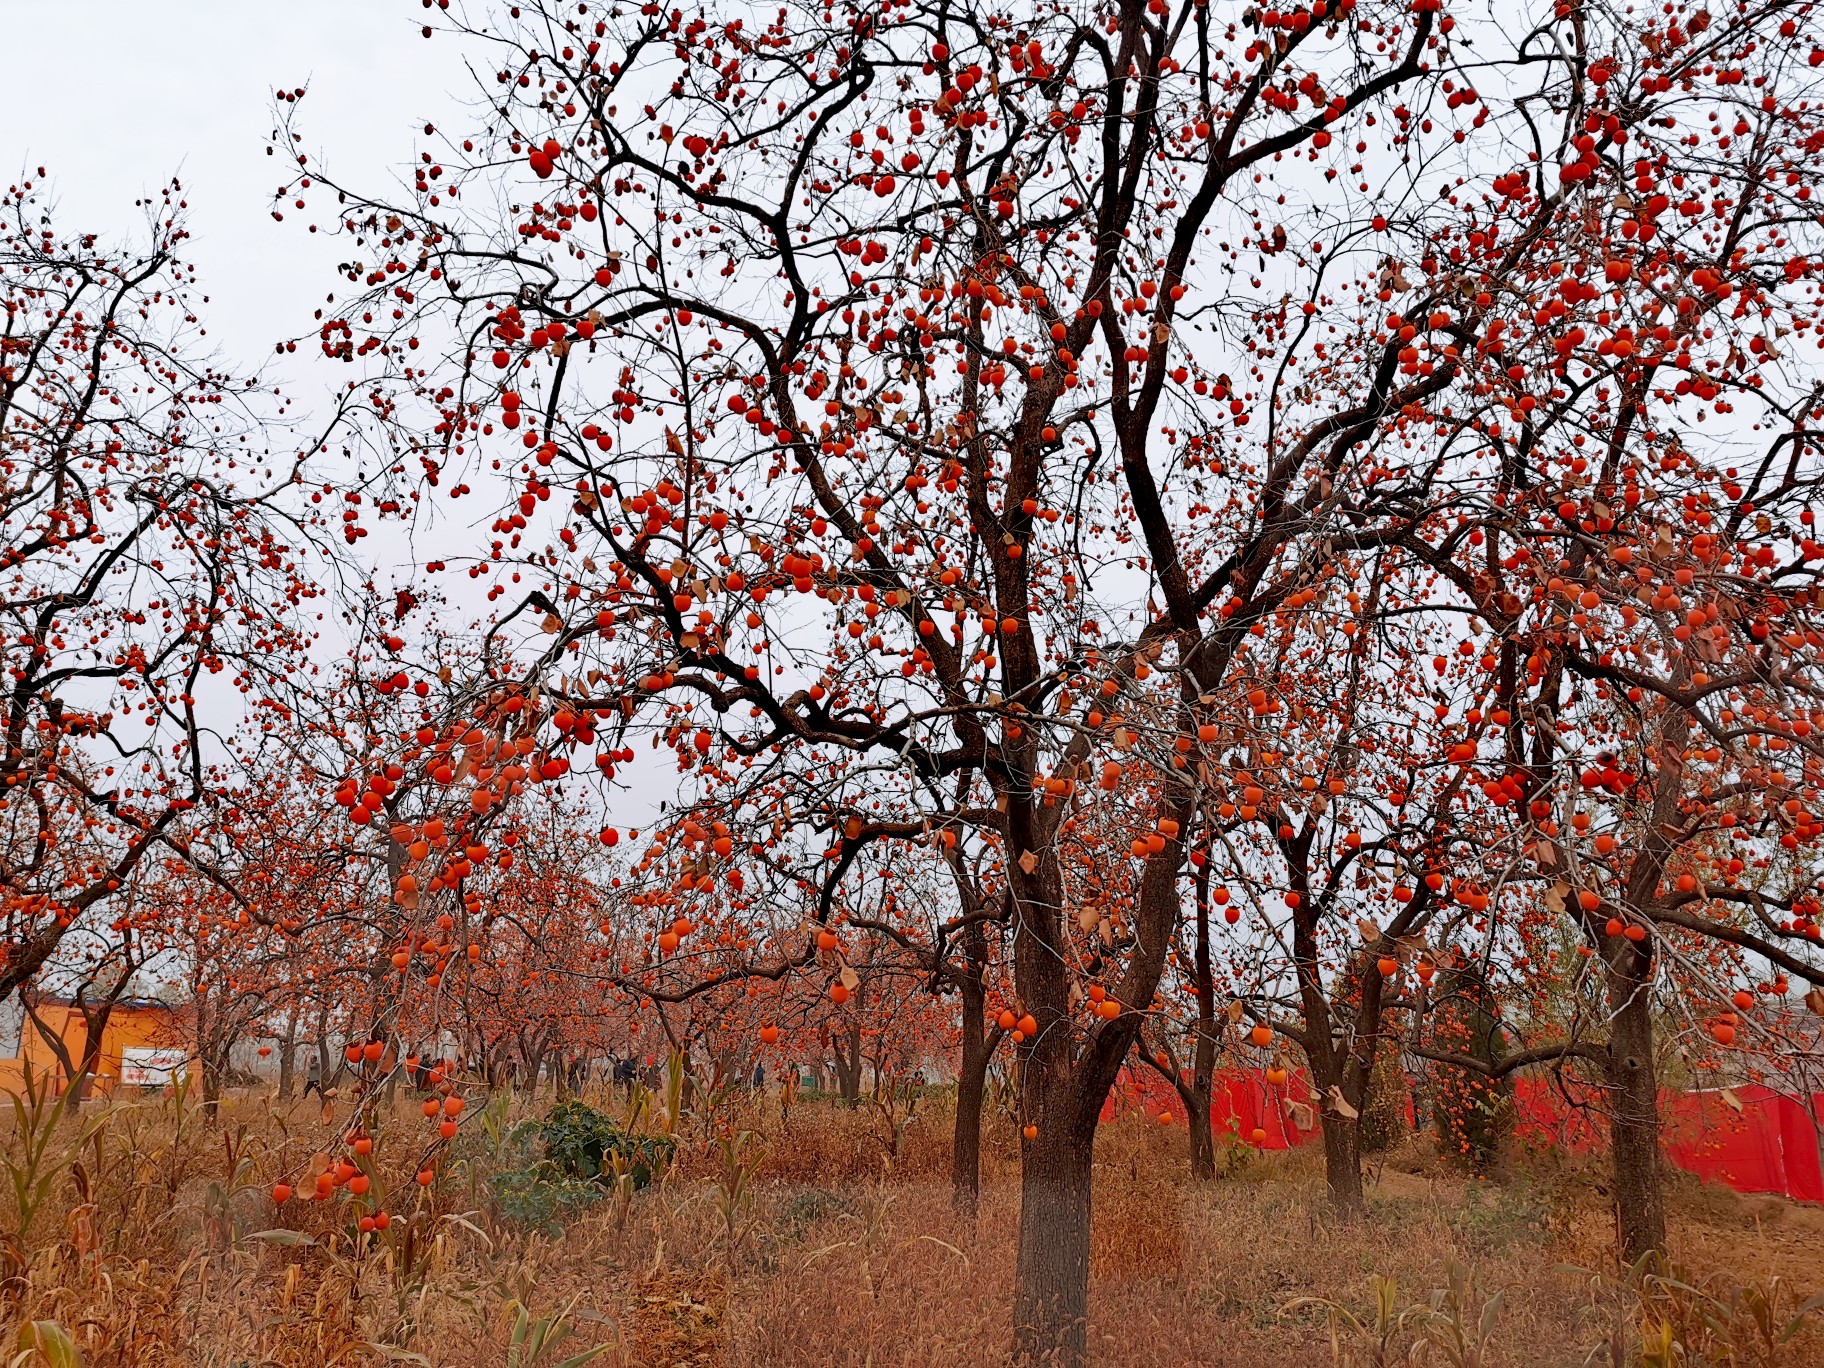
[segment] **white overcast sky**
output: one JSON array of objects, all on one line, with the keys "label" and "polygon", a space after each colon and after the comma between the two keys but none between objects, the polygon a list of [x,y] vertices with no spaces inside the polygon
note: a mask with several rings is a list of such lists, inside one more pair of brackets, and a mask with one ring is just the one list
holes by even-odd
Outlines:
[{"label": "white overcast sky", "polygon": [[0,33],[13,56],[0,91],[0,174],[10,184],[20,172],[44,166],[55,189],[59,228],[125,235],[138,226],[133,201],[177,173],[185,185],[195,237],[190,252],[211,298],[203,317],[226,356],[262,364],[278,337],[300,331],[334,280],[330,244],[307,238],[298,222],[271,220],[271,196],[283,176],[278,158],[266,156],[274,90],[310,86],[302,131],[338,172],[360,184],[379,184],[412,155],[414,127],[451,111],[449,91],[463,76],[448,39],[422,39],[420,9],[412,0],[0,0]]},{"label": "white overcast sky", "polygon": [[[133,203],[177,175],[184,187],[192,239],[186,249],[208,301],[198,313],[228,370],[258,369],[300,401],[294,413],[323,412],[324,386],[346,383],[348,373],[304,348],[279,361],[273,343],[312,329],[312,312],[341,281],[335,271],[338,242],[305,232],[306,215],[287,211],[284,223],[272,220],[273,194],[286,174],[280,158],[267,155],[275,91],[309,87],[299,124],[308,150],[353,184],[381,188],[395,184],[425,122],[456,117],[464,68],[449,37],[422,38],[423,12],[415,0],[0,0],[0,42],[23,55],[0,88],[0,176],[9,184],[44,167],[56,226],[62,232],[92,231],[114,241],[143,236],[143,219]],[[377,524],[360,549],[385,585],[415,556],[395,524]],[[466,546],[460,527],[445,532]]]},{"label": "white overcast sky", "polygon": [[[460,51],[448,36],[422,37],[423,11],[415,0],[0,0],[0,41],[13,55],[0,90],[0,185],[46,168],[59,230],[127,239],[143,222],[133,202],[177,174],[184,184],[193,236],[188,253],[210,302],[199,311],[223,357],[243,370],[261,366],[311,411],[325,384],[346,383],[347,372],[327,362],[313,368],[304,348],[278,362],[272,344],[311,328],[311,313],[340,282],[335,241],[305,233],[306,214],[272,220],[272,197],[284,174],[279,158],[266,155],[275,90],[309,86],[299,124],[309,152],[322,155],[338,177],[357,186],[387,187],[411,158],[425,122],[460,124],[467,86]],[[646,823],[652,805],[675,790],[675,779],[644,763],[644,753],[613,813],[622,824]],[[377,524],[361,548],[385,585],[413,553],[394,525]],[[440,535],[466,546],[460,526],[446,525]],[[325,658],[341,649],[333,631],[324,640]]]}]

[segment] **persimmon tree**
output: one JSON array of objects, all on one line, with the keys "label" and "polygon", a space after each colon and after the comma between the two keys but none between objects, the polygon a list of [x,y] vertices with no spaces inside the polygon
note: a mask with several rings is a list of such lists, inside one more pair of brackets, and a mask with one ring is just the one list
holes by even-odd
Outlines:
[{"label": "persimmon tree", "polygon": [[[333,193],[353,294],[325,311],[315,344],[373,368],[436,493],[487,501],[493,529],[470,553],[426,568],[483,582],[494,609],[474,746],[523,741],[561,779],[570,752],[593,749],[610,797],[636,731],[672,754],[683,811],[637,870],[664,917],[722,925],[754,949],[719,974],[776,980],[815,964],[848,994],[830,944],[885,864],[944,860],[948,830],[995,851],[981,890],[1009,927],[1024,1143],[1015,1336],[1023,1360],[1083,1358],[1092,1150],[1099,1110],[1154,1004],[1182,924],[1199,823],[1240,821],[1258,846],[1253,878],[1299,898],[1287,962],[1312,1046],[1344,1080],[1378,1034],[1372,990],[1343,1026],[1321,995],[1358,892],[1315,795],[1337,766],[1332,662],[1355,634],[1378,644],[1373,668],[1445,679],[1444,696],[1376,684],[1388,754],[1375,769],[1377,877],[1427,880],[1374,939],[1384,959],[1445,889],[1482,897],[1471,852],[1497,814],[1532,816],[1555,774],[1536,756],[1493,760],[1559,706],[1528,693],[1540,628],[1510,574],[1631,513],[1622,466],[1656,471],[1653,374],[1707,400],[1766,366],[1705,321],[1724,287],[1809,323],[1815,160],[1805,7],[1756,3],[1723,20],[1562,5],[1472,32],[1436,0],[1245,11],[1138,1],[1070,7],[790,5],[775,16],[529,4],[473,25],[438,17],[485,71],[472,128],[425,136],[403,196],[375,198],[300,154],[287,91],[274,147],[299,163],[281,214]],[[1572,431],[1616,449],[1597,513]],[[1348,896],[1303,895],[1317,843]],[[733,981],[712,972],[661,991],[697,995]],[[498,700],[507,678],[527,702],[509,719]],[[1420,765],[1419,821],[1399,817]]]},{"label": "persimmon tree", "polygon": [[[1636,845],[1619,831],[1637,922],[1629,945],[1605,941],[1608,1038],[1596,1053],[1613,1117],[1623,1244],[1630,1254],[1662,1245],[1649,1001],[1656,981],[1677,988],[1689,975],[1657,977],[1644,922],[1679,920],[1681,933],[1744,948],[1803,978],[1815,963],[1741,926],[1695,916],[1659,881],[1673,846],[1704,831],[1718,799],[1785,804],[1787,849],[1810,828],[1803,770],[1758,763],[1749,744],[1805,751],[1816,644],[1809,623],[1817,402],[1817,69],[1824,61],[1801,15],[1777,7],[1639,21],[1592,11],[1561,11],[1579,53],[1542,86],[1562,121],[1551,141],[1535,130],[1527,166],[1376,204],[1374,222],[1412,246],[1356,285],[1364,328],[1327,314],[1325,281],[1316,279],[1286,355],[1269,355],[1288,491],[1279,515],[1324,523],[1324,536],[1286,544],[1303,562],[1259,563],[1321,622],[1342,583],[1368,581],[1378,622],[1330,624],[1396,649],[1381,670],[1410,671],[1434,651],[1435,726],[1419,693],[1375,725],[1405,749],[1395,763],[1438,774],[1421,847],[1405,852],[1410,881],[1379,954],[1398,969],[1398,938],[1420,928],[1429,893],[1469,894],[1469,931],[1498,939],[1525,977],[1546,971],[1513,934],[1566,897],[1562,872],[1540,901],[1536,867],[1566,868],[1554,819],[1578,746],[1593,746],[1585,786],[1639,806]],[[1262,823],[1276,829],[1293,885],[1295,931],[1317,916],[1292,857],[1320,823],[1285,821],[1288,776],[1256,783]],[[1745,748],[1722,774],[1686,779],[1703,698],[1729,713],[1709,721]],[[1197,542],[1162,521],[1144,524],[1156,564],[1196,563]],[[1508,840],[1490,845],[1489,807],[1456,814],[1473,778],[1487,804],[1526,819]],[[1262,702],[1310,700],[1282,664],[1261,687]],[[1575,910],[1602,929],[1629,923],[1604,911],[1606,893],[1581,889]],[[1507,1056],[1504,1071],[1557,1057],[1550,1042]],[[1355,408],[1320,412],[1366,375],[1373,381]],[[1518,851],[1530,861],[1517,896],[1498,897]],[[1803,873],[1786,876],[1774,905],[1805,899]],[[1388,799],[1414,797],[1412,775],[1380,778]],[[1306,1023],[1331,1011],[1307,973]],[[1652,786],[1618,753],[1652,754]],[[1493,868],[1451,870],[1449,848]],[[1350,1131],[1347,1115],[1326,1125],[1327,1148]],[[1314,439],[1332,464],[1300,470]],[[1314,924],[1293,964],[1315,962]]]},{"label": "persimmon tree", "polygon": [[[1576,977],[1600,999],[1586,1033],[1508,1053],[1502,1073],[1568,1053],[1595,1069],[1610,1112],[1621,1244],[1629,1258],[1664,1245],[1654,1031],[1655,999],[1699,1020],[1730,1009],[1716,955],[1764,986],[1776,975],[1815,982],[1821,964],[1805,927],[1812,872],[1804,856],[1815,789],[1811,715],[1817,667],[1813,522],[1818,476],[1817,308],[1818,52],[1802,15],[1776,7],[1715,17],[1701,11],[1644,21],[1634,45],[1605,44],[1575,76],[1556,173],[1530,191],[1510,180],[1493,188],[1530,228],[1513,235],[1496,276],[1529,311],[1512,317],[1493,297],[1484,339],[1501,321],[1502,352],[1479,345],[1468,440],[1488,452],[1486,495],[1462,526],[1405,542],[1486,635],[1449,668],[1487,680],[1473,739],[1484,797],[1516,819],[1535,893],[1526,919],[1574,926],[1590,961]],[[1528,976],[1553,973],[1537,933],[1517,960]]]},{"label": "persimmon tree", "polygon": [[[1343,559],[1337,583],[1364,585],[1368,592],[1312,589],[1303,609],[1271,614],[1261,640],[1274,648],[1262,676],[1275,682],[1258,717],[1215,738],[1226,748],[1196,834],[1197,948],[1192,958],[1201,1036],[1217,1031],[1209,926],[1219,911],[1225,932],[1214,949],[1246,1035],[1255,1049],[1270,1049],[1282,1038],[1302,1052],[1321,1109],[1328,1188],[1336,1206],[1358,1216],[1363,1210],[1360,1133],[1379,1059],[1400,1046],[1389,1022],[1434,973],[1433,942],[1449,942],[1460,922],[1485,922],[1501,861],[1516,862],[1517,840],[1502,851],[1504,831],[1462,803],[1470,775],[1462,746],[1449,736],[1462,700],[1426,681],[1410,664],[1429,652],[1439,617],[1428,612],[1376,615],[1371,603],[1395,576],[1385,563],[1399,557],[1386,549],[1360,565]],[[1335,630],[1334,612],[1352,628],[1340,653],[1317,646]]]},{"label": "persimmon tree", "polygon": [[0,193],[0,470],[0,712],[0,893],[5,920],[0,999],[27,983],[89,911],[117,896],[146,858],[182,852],[171,838],[188,813],[215,802],[222,751],[213,721],[285,694],[287,671],[314,639],[305,611],[331,578],[323,526],[294,485],[347,414],[341,399],[314,434],[292,434],[288,400],[276,390],[226,372],[207,353],[193,271],[183,260],[186,203],[176,181],[140,205],[146,220],[139,242],[112,244],[54,226],[40,173]]}]

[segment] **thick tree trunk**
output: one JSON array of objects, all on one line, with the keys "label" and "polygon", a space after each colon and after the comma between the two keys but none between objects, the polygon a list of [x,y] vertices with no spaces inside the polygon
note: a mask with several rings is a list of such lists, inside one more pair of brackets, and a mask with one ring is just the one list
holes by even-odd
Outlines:
[{"label": "thick tree trunk", "polygon": [[980,988],[972,996],[966,988],[963,995],[961,1059],[957,1087],[952,1163],[952,1204],[958,1214],[973,1222],[979,1207],[981,1119],[987,1069],[991,1054],[982,1013]]},{"label": "thick tree trunk", "polygon": [[987,953],[985,933],[979,920],[966,929],[962,941],[967,961],[966,969],[952,975],[961,996],[962,1033],[952,1157],[952,1204],[957,1213],[973,1223],[979,1209],[981,1121],[987,1071],[999,1039],[998,1027],[991,1034],[986,1021],[986,1003],[983,979]]},{"label": "thick tree trunk", "polygon": [[1360,1216],[1365,1210],[1365,1199],[1360,1160],[1360,1118],[1347,1118],[1328,1110],[1322,1120],[1327,1188],[1331,1204],[1339,1214],[1350,1217]]},{"label": "thick tree trunk", "polygon": [[1021,1365],[1078,1368],[1085,1360],[1090,1240],[1094,1111],[1089,1125],[1041,1127],[1037,1136],[1026,1143],[1022,1173],[1022,1205],[1017,1266],[1015,1313],[1015,1358]]},{"label": "thick tree trunk", "polygon": [[[1022,1200],[1015,1298],[1015,1358],[1022,1368],[1081,1368],[1085,1360],[1093,1145],[1103,1105],[1139,1034],[1165,966],[1171,935],[1183,912],[1178,880],[1185,852],[1178,836],[1195,816],[1195,796],[1187,792],[1172,811],[1162,850],[1148,857],[1140,880],[1126,967],[1113,997],[1120,1014],[1079,1036],[1072,1018],[1070,963],[1077,955],[1061,915],[1067,891],[1054,853],[1009,865],[1016,991],[1037,1030],[1020,1060],[1023,1128]],[[1007,848],[1031,853],[1052,851],[1052,828],[1035,823],[1033,806],[1008,804]]]},{"label": "thick tree trunk", "polygon": [[90,1012],[85,1012],[85,1039],[75,1085],[78,1101],[86,1099],[101,1056],[105,1034],[116,1000],[111,998]]},{"label": "thick tree trunk", "polygon": [[1653,1052],[1653,1027],[1648,989],[1643,974],[1616,974],[1612,989],[1612,1018],[1608,1080],[1612,1094],[1612,1144],[1619,1252],[1623,1261],[1630,1264],[1648,1252],[1666,1250],[1666,1223],[1661,1186],[1657,1084]]}]

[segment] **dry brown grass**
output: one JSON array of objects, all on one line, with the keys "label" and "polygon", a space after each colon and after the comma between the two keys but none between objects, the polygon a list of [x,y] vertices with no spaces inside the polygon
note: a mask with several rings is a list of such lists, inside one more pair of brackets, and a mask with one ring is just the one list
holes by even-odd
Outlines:
[{"label": "dry brown grass", "polygon": [[[119,1110],[78,1153],[60,1156],[52,1197],[22,1244],[26,1265],[5,1288],[7,1358],[22,1322],[51,1321],[67,1329],[91,1366],[138,1365],[504,1364],[518,1306],[532,1319],[565,1313],[575,1333],[543,1365],[600,1342],[608,1365],[986,1365],[1006,1362],[1018,1188],[1012,1121],[995,1117],[986,1143],[983,1207],[973,1229],[950,1211],[946,1117],[936,1104],[914,1121],[892,1166],[884,1117],[821,1103],[800,1104],[785,1122],[770,1099],[690,1124],[679,1162],[664,1183],[635,1197],[623,1223],[605,1202],[553,1236],[530,1233],[501,1218],[456,1169],[425,1199],[409,1181],[423,1136],[407,1098],[378,1136],[395,1219],[388,1241],[352,1246],[339,1203],[293,1203],[275,1213],[268,1186],[336,1135],[317,1109],[241,1094],[216,1122],[157,1103]],[[1105,1128],[1098,1150],[1091,1337],[1094,1362],[1123,1368],[1333,1363],[1329,1311],[1312,1298],[1366,1311],[1375,1274],[1396,1278],[1401,1309],[1445,1286],[1452,1263],[1473,1267],[1477,1295],[1504,1292],[1490,1365],[1575,1365],[1615,1325],[1646,1323],[1638,1302],[1588,1271],[1607,1268],[1612,1236],[1595,1169],[1535,1162],[1492,1183],[1451,1173],[1416,1139],[1372,1172],[1372,1219],[1350,1225],[1327,1216],[1317,1155],[1233,1155],[1221,1182],[1201,1187],[1187,1180],[1183,1133],[1127,1119]],[[1824,1213],[1771,1198],[1745,1198],[1675,1180],[1673,1237],[1687,1267],[1756,1285],[1778,1277],[1804,1295],[1819,1289]],[[731,1255],[712,1130],[751,1128],[766,1152]],[[1779,1361],[1799,1367],[1824,1361],[1824,1337],[1810,1330]]]}]

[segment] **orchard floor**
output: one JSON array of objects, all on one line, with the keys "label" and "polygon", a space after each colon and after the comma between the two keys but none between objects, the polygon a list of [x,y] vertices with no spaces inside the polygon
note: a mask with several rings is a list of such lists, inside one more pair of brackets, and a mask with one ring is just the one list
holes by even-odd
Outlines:
[{"label": "orchard floor", "polygon": [[[28,1322],[55,1322],[91,1365],[503,1365],[518,1327],[521,1368],[554,1368],[582,1349],[607,1344],[603,1366],[990,1365],[1007,1362],[1018,1188],[1012,1120],[990,1119],[981,1214],[973,1231],[950,1211],[946,1113],[933,1099],[905,1127],[898,1162],[886,1167],[892,1120],[877,1110],[802,1102],[784,1122],[774,1098],[691,1119],[674,1172],[621,1209],[602,1201],[550,1233],[528,1232],[487,1197],[494,1136],[550,1104],[521,1099],[466,1121],[462,1149],[422,1205],[412,1178],[428,1135],[416,1101],[402,1096],[377,1132],[375,1190],[396,1217],[384,1238],[353,1248],[340,1202],[271,1204],[273,1179],[301,1171],[340,1131],[319,1109],[249,1092],[230,1098],[218,1123],[158,1101],[118,1110],[74,1153],[76,1122],[65,1119],[40,1170],[58,1174],[24,1238],[0,1310],[7,1363],[58,1364],[55,1354],[12,1359]],[[1644,1363],[1637,1346],[1665,1323],[1686,1342],[1682,1363],[1824,1364],[1824,1325],[1814,1315],[1782,1349],[1757,1357],[1754,1299],[1772,1296],[1781,1323],[1824,1284],[1824,1211],[1773,1198],[1747,1198],[1671,1176],[1672,1247],[1683,1283],[1641,1296],[1613,1268],[1611,1223],[1597,1170],[1545,1156],[1518,1156],[1496,1180],[1472,1181],[1443,1168],[1420,1137],[1370,1165],[1370,1218],[1345,1224],[1326,1214],[1317,1154],[1227,1153],[1216,1183],[1188,1180],[1184,1133],[1129,1117],[1107,1126],[1099,1142],[1089,1345],[1098,1368],[1382,1363],[1342,1313],[1373,1324],[1376,1277],[1394,1280],[1391,1364],[1416,1341],[1487,1332],[1479,1358],[1429,1353],[1416,1361],[1508,1367]],[[544,1323],[571,1333],[536,1359],[524,1341]],[[16,1120],[3,1140],[15,1164],[24,1152]],[[16,1203],[0,1202],[16,1231]]]}]

